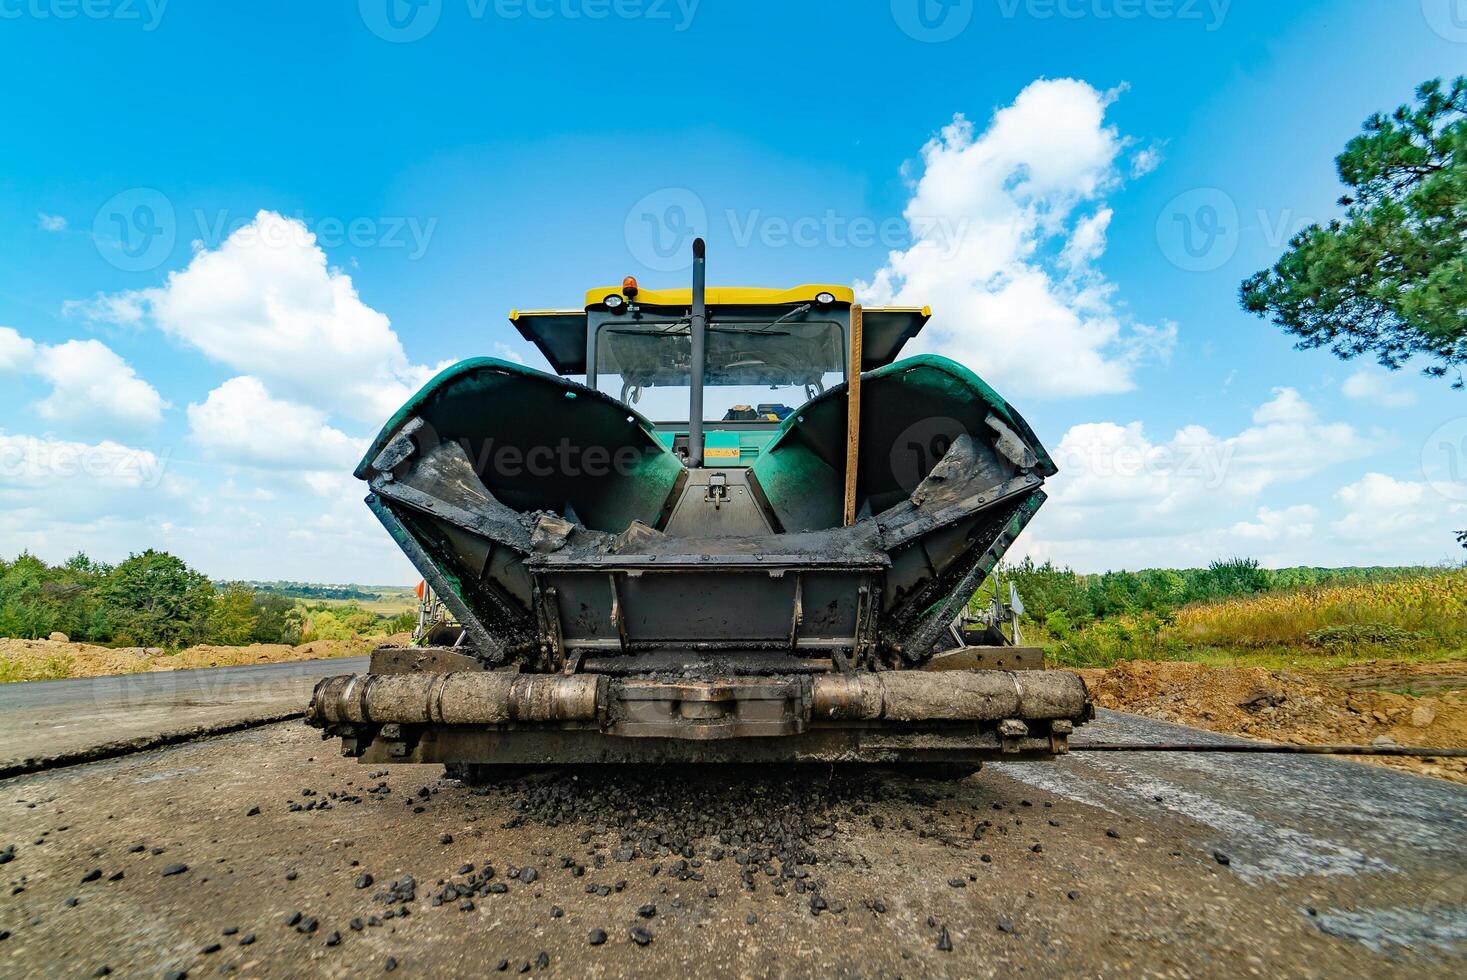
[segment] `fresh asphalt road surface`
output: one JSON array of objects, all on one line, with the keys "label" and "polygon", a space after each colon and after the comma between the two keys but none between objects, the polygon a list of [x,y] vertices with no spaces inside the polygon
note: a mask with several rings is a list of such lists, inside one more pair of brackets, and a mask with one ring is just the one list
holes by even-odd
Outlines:
[{"label": "fresh asphalt road surface", "polygon": [[149,672],[91,678],[0,684],[0,766],[12,765],[21,760],[69,756],[131,739],[183,732],[253,718],[274,717],[304,709],[314,683],[323,676],[366,670],[369,658],[340,659],[189,670]]},{"label": "fresh asphalt road surface", "polygon": [[[124,975],[213,974],[228,966],[256,975],[381,973],[390,962],[406,975],[527,972],[581,976],[685,973],[758,975],[1148,975],[1447,976],[1467,973],[1467,789],[1353,761],[1304,756],[1076,753],[1051,763],[997,764],[960,783],[933,783],[871,770],[743,768],[550,771],[479,792],[442,778],[439,766],[360,766],[296,722],[0,782],[0,849],[15,844],[14,859],[0,869],[0,975],[89,975],[103,964]],[[1075,741],[1221,740],[1219,736],[1105,711]],[[412,874],[415,889],[388,888]],[[323,673],[357,668],[334,660]]]}]

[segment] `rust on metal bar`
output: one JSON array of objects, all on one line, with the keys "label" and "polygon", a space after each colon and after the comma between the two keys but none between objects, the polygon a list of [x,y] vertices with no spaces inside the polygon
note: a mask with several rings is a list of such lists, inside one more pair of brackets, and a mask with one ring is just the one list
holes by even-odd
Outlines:
[{"label": "rust on metal bar", "polygon": [[594,675],[533,675],[503,672],[456,672],[353,675],[325,678],[316,685],[306,717],[314,723],[422,724],[429,723],[473,725],[501,724],[513,721],[589,721],[598,719],[605,704],[606,677]]},{"label": "rust on metal bar", "polygon": [[1060,671],[1015,672],[1001,671],[956,672],[897,672],[851,675],[816,675],[812,681],[813,713],[816,718],[906,721],[954,720],[993,721],[1014,718],[1042,720],[1082,718],[1085,713],[1087,698],[1083,682],[1076,674]]},{"label": "rust on metal bar", "polygon": [[861,304],[854,304],[850,311],[850,352],[848,376],[847,415],[847,438],[844,480],[844,524],[849,527],[856,522],[857,476],[859,466],[861,373],[863,360],[863,310]]}]

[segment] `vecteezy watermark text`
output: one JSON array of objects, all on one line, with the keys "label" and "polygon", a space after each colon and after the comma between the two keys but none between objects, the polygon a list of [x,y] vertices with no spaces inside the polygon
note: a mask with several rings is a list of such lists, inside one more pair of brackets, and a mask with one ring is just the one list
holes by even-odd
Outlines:
[{"label": "vecteezy watermark text", "polygon": [[1004,20],[1031,19],[1037,21],[1069,20],[1124,21],[1154,20],[1201,23],[1207,32],[1219,31],[1226,18],[1233,0],[890,0],[892,18],[904,34],[922,43],[939,43],[952,40],[965,32],[980,9],[993,10]]},{"label": "vecteezy watermark text", "polygon": [[1037,20],[1061,19],[1066,20],[1163,20],[1200,22],[1209,33],[1222,27],[1233,0],[994,0],[1003,18],[1012,19],[1022,15]]},{"label": "vecteezy watermark text", "polygon": [[437,217],[398,216],[312,216],[301,211],[281,215],[289,220],[282,222],[258,222],[257,212],[207,211],[198,208],[181,215],[167,196],[154,188],[130,188],[111,197],[96,211],[91,235],[100,255],[116,268],[132,272],[152,271],[168,260],[179,239],[212,249],[231,239],[244,246],[304,246],[313,242],[323,248],[386,249],[403,251],[409,260],[418,260],[426,253],[438,223]]},{"label": "vecteezy watermark text", "polygon": [[386,41],[400,44],[422,40],[435,30],[447,10],[450,16],[457,14],[460,7],[468,20],[477,22],[491,18],[504,21],[602,21],[613,19],[667,23],[675,33],[686,31],[692,24],[701,0],[458,0],[446,4],[444,0],[358,0],[359,16],[371,32]]},{"label": "vecteezy watermark text", "polygon": [[425,254],[438,223],[437,217],[423,219],[413,216],[355,217],[347,219],[329,216],[311,217],[302,212],[283,215],[295,221],[264,225],[254,222],[254,216],[232,215],[228,210],[217,210],[211,214],[195,209],[191,215],[200,233],[195,240],[212,249],[230,237],[248,244],[279,246],[305,243],[311,238],[324,249],[341,247],[407,249],[406,258],[417,260]]},{"label": "vecteezy watermark text", "polygon": [[131,449],[110,443],[96,445],[68,442],[56,442],[28,437],[0,437],[0,485],[22,486],[48,484],[56,481],[83,477],[105,486],[146,490],[157,489],[162,482],[170,453]]},{"label": "vecteezy watermark text", "polygon": [[1163,207],[1157,219],[1155,231],[1158,244],[1166,258],[1177,267],[1188,272],[1209,272],[1221,268],[1231,261],[1237,252],[1245,231],[1259,238],[1270,253],[1279,252],[1296,234],[1316,222],[1291,208],[1273,209],[1257,208],[1247,216],[1232,196],[1217,187],[1194,188],[1174,197]]},{"label": "vecteezy watermark text", "polygon": [[144,32],[154,31],[161,22],[169,0],[0,0],[0,20],[72,21],[77,19],[96,20],[109,20],[138,23]]},{"label": "vecteezy watermark text", "polygon": [[646,268],[659,272],[681,271],[692,263],[689,248],[695,237],[708,237],[712,223],[737,249],[757,245],[771,249],[794,248],[860,248],[907,249],[917,240],[937,247],[943,255],[952,255],[969,230],[969,221],[942,216],[928,217],[910,215],[879,220],[861,215],[845,215],[831,208],[817,214],[789,215],[770,213],[758,208],[745,211],[728,209],[711,220],[703,200],[688,188],[664,188],[642,197],[628,212],[624,226],[625,241],[633,257]]}]

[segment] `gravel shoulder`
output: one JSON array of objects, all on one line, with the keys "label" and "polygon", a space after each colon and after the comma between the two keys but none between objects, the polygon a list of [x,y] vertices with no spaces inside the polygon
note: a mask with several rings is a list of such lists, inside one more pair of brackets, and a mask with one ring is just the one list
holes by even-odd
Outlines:
[{"label": "gravel shoulder", "polygon": [[[228,966],[250,976],[422,975],[515,973],[597,976],[689,974],[758,976],[1041,975],[1445,975],[1462,971],[1467,943],[1467,792],[1449,784],[1335,760],[1165,756],[1073,756],[1050,765],[997,765],[961,783],[932,783],[885,772],[833,769],[556,771],[479,792],[442,778],[439,767],[369,767],[345,760],[298,723],[0,782],[0,848],[14,844],[13,858],[0,866],[0,975],[90,975],[103,965],[122,975],[213,975]],[[1170,727],[1107,713],[1095,737],[1172,738]]]},{"label": "gravel shoulder", "polygon": [[139,673],[69,680],[0,684],[0,773],[40,768],[62,759],[69,760],[107,754],[127,745],[172,740],[215,727],[276,718],[303,711],[315,682],[322,676],[366,670],[366,657],[320,661],[272,663],[255,666]]},{"label": "gravel shoulder", "polygon": [[[1186,662],[1127,661],[1110,668],[1080,670],[1096,705],[1202,729],[1276,742],[1369,744],[1381,740],[1398,745],[1467,748],[1467,662],[1451,661],[1426,664],[1371,661],[1347,669],[1282,671],[1251,667],[1218,667]],[[1467,785],[1467,759],[1370,758],[1371,763]]]}]

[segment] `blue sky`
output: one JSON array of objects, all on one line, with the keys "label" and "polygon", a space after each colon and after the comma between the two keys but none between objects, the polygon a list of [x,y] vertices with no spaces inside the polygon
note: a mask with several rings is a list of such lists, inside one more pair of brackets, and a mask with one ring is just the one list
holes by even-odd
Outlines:
[{"label": "blue sky", "polygon": [[971,364],[1019,407],[1066,468],[1024,547],[1085,570],[1192,563],[1243,552],[1271,564],[1435,561],[1456,558],[1450,530],[1467,526],[1467,487],[1450,467],[1467,431],[1464,395],[1437,381],[1295,349],[1277,329],[1238,310],[1238,281],[1274,260],[1296,227],[1337,213],[1333,158],[1369,114],[1407,101],[1419,81],[1467,70],[1467,10],[1453,0],[1274,2],[1248,0],[910,0],[790,3],[719,0],[350,0],[332,3],[0,0],[0,73],[6,87],[0,206],[0,555],[27,549],[56,560],[81,548],[110,561],[150,546],[170,548],[215,576],[401,583],[413,574],[368,516],[346,470],[393,400],[441,363],[484,353],[536,360],[504,318],[507,309],[578,305],[583,290],[634,273],[646,284],[682,285],[687,273],[658,252],[692,229],[708,236],[712,280],[735,284],[856,283],[866,297],[931,301],[937,315],[926,345]]}]

